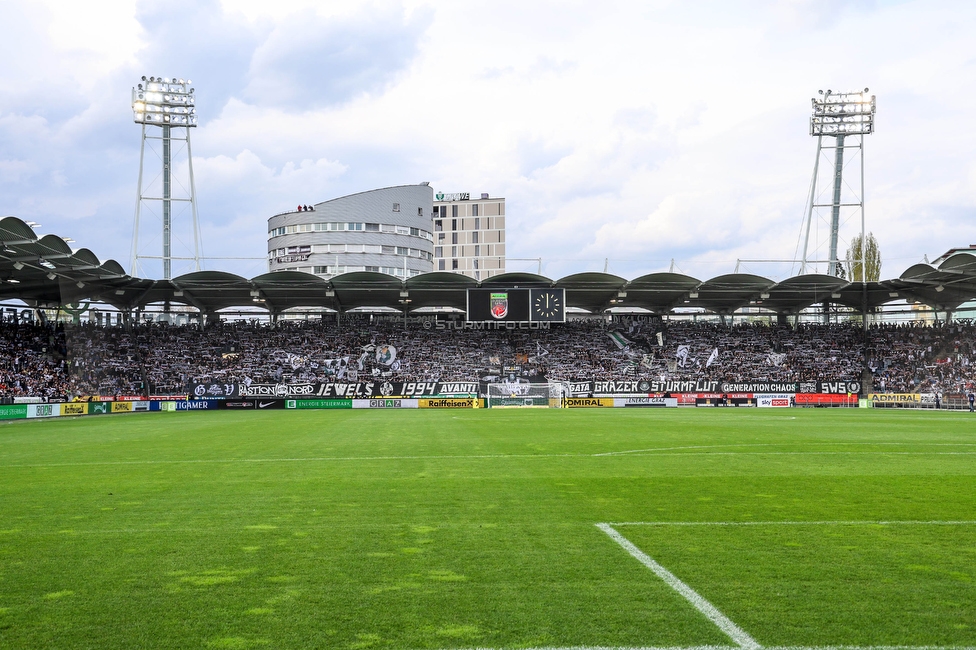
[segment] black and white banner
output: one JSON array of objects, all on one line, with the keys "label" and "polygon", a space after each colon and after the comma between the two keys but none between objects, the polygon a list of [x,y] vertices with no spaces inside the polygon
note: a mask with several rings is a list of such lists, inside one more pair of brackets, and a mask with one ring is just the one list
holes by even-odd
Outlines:
[{"label": "black and white banner", "polygon": [[320,397],[325,398],[365,398],[459,396],[477,395],[479,386],[478,381],[464,382],[408,382],[369,381],[365,382],[333,382],[286,384],[282,383],[274,384],[223,384],[215,383],[190,385],[189,390],[190,397],[213,399],[245,400],[249,398],[264,398],[275,399]]}]

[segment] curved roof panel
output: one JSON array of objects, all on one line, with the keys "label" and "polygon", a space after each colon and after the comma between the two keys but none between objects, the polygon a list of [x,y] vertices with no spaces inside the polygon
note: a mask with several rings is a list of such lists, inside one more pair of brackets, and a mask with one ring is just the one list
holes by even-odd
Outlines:
[{"label": "curved roof panel", "polygon": [[478,282],[472,278],[461,274],[445,272],[432,272],[418,275],[408,279],[404,283],[407,290],[410,310],[431,307],[448,307],[462,310],[466,310],[466,289],[478,287]]},{"label": "curved roof panel", "polygon": [[679,304],[683,304],[689,293],[696,289],[702,282],[697,279],[683,274],[669,273],[651,273],[639,277],[629,282],[626,287],[626,296],[622,306],[639,307],[657,313],[666,313]]},{"label": "curved roof panel", "polygon": [[695,290],[696,296],[690,298],[690,305],[698,306],[714,312],[725,314],[730,313],[758,298],[760,294],[774,285],[773,281],[763,277],[750,274],[734,273],[720,276],[704,282]]},{"label": "curved roof panel", "polygon": [[639,308],[662,314],[682,304],[728,314],[749,303],[781,313],[794,313],[815,303],[830,302],[858,309],[865,304],[870,309],[896,300],[920,301],[939,309],[955,310],[961,303],[976,299],[976,255],[964,251],[949,258],[937,268],[923,263],[910,266],[899,278],[864,284],[816,274],[797,276],[778,283],[754,274],[726,274],[704,282],[684,274],[653,273],[630,280],[604,273],[578,273],[556,280],[530,273],[506,273],[478,282],[460,274],[437,272],[418,275],[404,281],[393,275],[371,272],[346,273],[326,280],[312,274],[285,271],[263,274],[249,280],[234,274],[212,270],[185,274],[171,281],[135,278],[126,275],[122,266],[113,260],[102,262],[87,248],[73,252],[63,239],[51,233],[39,238],[27,224],[16,217],[0,217],[0,299],[18,298],[30,305],[51,306],[96,299],[126,310],[152,303],[179,302],[210,312],[232,307],[259,307],[275,312],[302,306],[326,307],[342,311],[364,306],[389,309],[450,307],[464,310],[468,287],[558,287],[566,290],[568,306],[599,312],[611,307]]},{"label": "curved roof panel", "polygon": [[616,304],[610,302],[622,299],[619,295],[626,285],[628,280],[615,275],[595,272],[585,272],[564,277],[555,282],[555,287],[565,289],[567,306],[585,309],[593,313],[601,312]]},{"label": "curved roof panel", "polygon": [[342,311],[360,307],[394,307],[402,310],[400,293],[404,290],[403,282],[394,276],[383,273],[365,271],[346,273],[335,276],[329,281],[333,288],[337,308]]},{"label": "curved roof panel", "polygon": [[0,221],[0,243],[6,244],[7,242],[26,241],[35,241],[37,236],[31,227],[19,218],[11,216],[5,216]]},{"label": "curved roof panel", "polygon": [[511,272],[493,276],[482,281],[480,286],[500,286],[516,288],[549,287],[553,285],[553,281],[547,277],[531,273]]},{"label": "curved roof panel", "polygon": [[760,298],[756,301],[759,306],[784,314],[793,314],[814,304],[830,301],[834,295],[838,294],[839,290],[849,284],[847,280],[824,274],[807,274],[789,278],[776,284],[764,293],[760,292]]}]

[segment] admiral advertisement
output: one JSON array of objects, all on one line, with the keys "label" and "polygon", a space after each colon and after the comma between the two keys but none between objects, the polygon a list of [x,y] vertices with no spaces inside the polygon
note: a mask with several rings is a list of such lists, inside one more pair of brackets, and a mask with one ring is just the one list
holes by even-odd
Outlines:
[{"label": "admiral advertisement", "polygon": [[570,398],[566,398],[564,402],[565,408],[589,408],[610,407],[614,407],[614,400],[611,398],[595,398],[574,397]]},{"label": "admiral advertisement", "polygon": [[917,406],[924,402],[922,394],[914,393],[872,393],[867,396],[873,406],[893,404]]},{"label": "admiral advertisement", "polygon": [[370,381],[357,383],[335,382],[292,384],[194,384],[190,386],[190,394],[199,398],[245,400],[249,398],[292,399],[297,398],[416,398],[424,397],[473,396],[478,395],[478,382],[408,382]]}]

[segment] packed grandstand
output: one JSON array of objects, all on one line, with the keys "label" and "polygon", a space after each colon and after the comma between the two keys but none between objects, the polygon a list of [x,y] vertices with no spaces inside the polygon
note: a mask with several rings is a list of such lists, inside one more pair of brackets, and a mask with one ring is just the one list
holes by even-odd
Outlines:
[{"label": "packed grandstand", "polygon": [[866,333],[858,325],[830,324],[771,325],[762,323],[727,326],[683,320],[604,318],[574,321],[545,328],[490,330],[448,327],[432,321],[413,323],[349,315],[340,320],[282,321],[275,326],[253,322],[217,322],[205,327],[145,323],[126,327],[89,324],[35,324],[11,322],[0,323],[0,397],[62,401],[83,398],[174,396],[221,396],[227,386],[227,396],[247,394],[247,386],[284,386],[366,382],[568,382],[578,394],[594,393],[594,382],[640,382],[645,392],[716,391],[794,392],[783,386],[842,385],[844,391],[967,395],[976,385],[973,324],[966,322],[872,326]]}]

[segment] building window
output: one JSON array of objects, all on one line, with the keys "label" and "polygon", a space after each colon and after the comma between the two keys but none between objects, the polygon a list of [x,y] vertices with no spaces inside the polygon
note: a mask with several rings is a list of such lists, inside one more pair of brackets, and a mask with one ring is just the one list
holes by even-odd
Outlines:
[{"label": "building window", "polygon": [[379,269],[381,267],[375,266],[366,266],[364,271],[375,272],[380,272]]},{"label": "building window", "polygon": [[423,215],[423,209],[422,207],[418,207],[417,210],[417,214],[422,217]]},{"label": "building window", "polygon": [[456,232],[452,233],[452,244],[458,244],[458,234],[459,233]]},{"label": "building window", "polygon": [[396,254],[399,255],[404,256],[408,256],[409,254],[409,249],[405,247],[396,247]]},{"label": "building window", "polygon": [[458,215],[458,206],[456,205],[452,205],[452,217],[457,219]]},{"label": "building window", "polygon": [[383,245],[382,248],[382,253],[387,254],[395,254],[396,248],[393,246]]},{"label": "building window", "polygon": [[434,228],[435,232],[438,232],[443,230],[443,224],[442,220],[435,220],[434,224]]},{"label": "building window", "polygon": [[478,272],[477,269],[474,273],[474,279],[479,280],[481,279],[481,275],[479,270]]},{"label": "building window", "polygon": [[[475,231],[476,232],[472,232],[472,243],[476,243],[475,244],[479,243],[479,233]],[[477,229],[477,224],[476,227]]]},{"label": "building window", "polygon": [[[474,258],[473,263],[473,268],[475,269],[479,269],[479,260]],[[478,255],[478,249],[476,246],[475,255]]]},{"label": "building window", "polygon": [[452,262],[452,270],[457,270],[458,268],[458,261],[457,259],[453,259]]},{"label": "building window", "polygon": [[380,230],[380,225],[375,223],[366,223],[365,225],[365,229],[366,231],[375,232],[379,232]]},{"label": "building window", "polygon": [[475,245],[474,248],[474,256],[480,256],[480,245]]},{"label": "building window", "polygon": [[474,221],[474,230],[480,230],[480,218],[475,218]]},{"label": "building window", "polygon": [[446,237],[444,236],[447,235],[443,232],[442,232],[438,234],[438,241],[441,242],[445,241]]},{"label": "building window", "polygon": [[396,212],[400,212],[400,204],[398,203],[394,203],[393,206],[393,211]]},{"label": "building window", "polygon": [[457,251],[458,247],[456,246],[452,246],[452,257],[457,257]]},{"label": "building window", "polygon": [[[434,248],[434,256],[437,257],[443,257],[443,247],[439,246]],[[272,255],[273,257],[273,252]]]},{"label": "building window", "polygon": [[478,204],[474,204],[470,207],[472,208],[472,212],[471,216],[475,216],[475,217],[479,216],[479,206]]},{"label": "building window", "polygon": [[442,259],[438,260],[438,270],[443,271],[445,270],[445,266],[446,260]]}]

